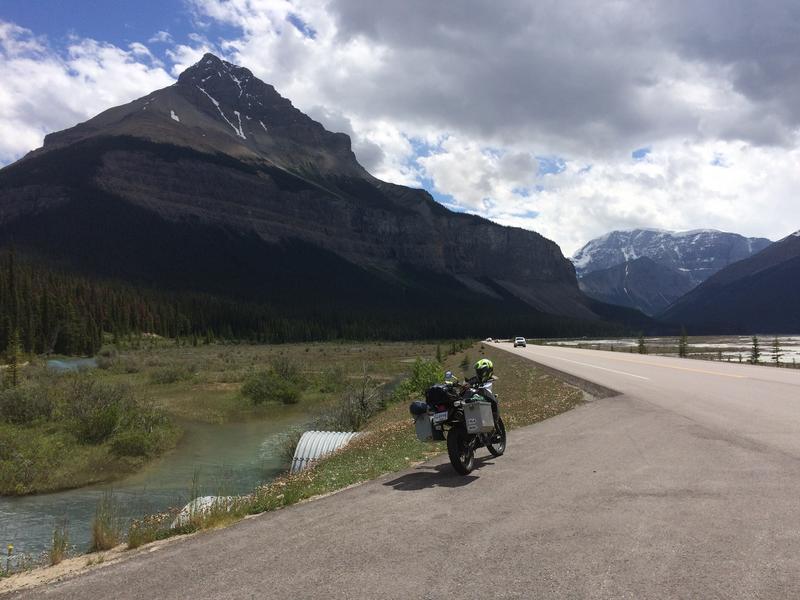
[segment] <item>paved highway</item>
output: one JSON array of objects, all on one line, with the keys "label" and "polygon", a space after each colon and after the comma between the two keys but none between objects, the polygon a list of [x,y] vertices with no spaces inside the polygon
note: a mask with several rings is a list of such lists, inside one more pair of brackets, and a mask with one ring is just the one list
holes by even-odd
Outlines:
[{"label": "paved highway", "polygon": [[19,597],[24,598],[94,599],[253,598],[800,598],[800,371],[594,351],[534,346],[514,351],[533,360],[619,391],[621,395],[600,399],[533,426],[510,433],[508,454],[498,459],[486,459],[472,477],[456,477],[444,458],[319,500],[243,521],[225,530],[203,534]]}]

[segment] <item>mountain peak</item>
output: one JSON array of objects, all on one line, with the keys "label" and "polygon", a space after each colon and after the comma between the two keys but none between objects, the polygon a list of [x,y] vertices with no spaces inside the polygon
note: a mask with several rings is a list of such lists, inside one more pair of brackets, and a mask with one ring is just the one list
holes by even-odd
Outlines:
[{"label": "mountain peak", "polygon": [[112,108],[75,127],[46,136],[43,151],[48,151],[90,138],[125,136],[186,147],[212,154],[223,153],[238,158],[268,163],[292,171],[313,171],[313,177],[335,174],[368,179],[368,174],[358,163],[352,151],[350,138],[345,134],[331,132],[296,108],[271,85],[258,78],[248,69],[222,59],[211,53],[205,53],[201,59],[181,73],[176,84],[152,92],[128,104]]},{"label": "mountain peak", "polygon": [[240,95],[244,95],[244,88],[253,78],[277,95],[273,87],[258,80],[249,69],[224,60],[211,53],[206,53],[199,61],[182,72],[178,79],[178,85],[187,83],[202,84],[214,78],[220,78],[236,88]]},{"label": "mountain peak", "polygon": [[645,228],[627,230],[617,230],[590,241],[571,258],[579,277],[645,256],[661,264],[690,274],[696,285],[727,265],[755,254],[769,245],[770,241],[762,238],[746,238],[740,235],[711,229],[700,229],[685,231],[673,231]]}]

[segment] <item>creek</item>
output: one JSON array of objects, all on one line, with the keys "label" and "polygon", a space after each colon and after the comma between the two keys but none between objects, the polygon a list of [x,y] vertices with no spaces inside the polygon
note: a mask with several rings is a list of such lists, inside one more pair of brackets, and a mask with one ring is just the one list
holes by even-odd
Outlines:
[{"label": "creek", "polygon": [[237,423],[211,424],[192,422],[179,423],[185,433],[177,448],[132,475],[112,483],[46,494],[17,497],[0,496],[0,542],[3,551],[8,543],[14,544],[14,552],[35,555],[49,549],[55,524],[63,519],[67,519],[70,544],[82,551],[87,550],[90,543],[92,522],[97,505],[105,491],[112,490],[120,509],[120,515],[125,524],[124,531],[131,519],[185,505],[191,493],[195,476],[199,484],[197,491],[202,495],[234,495],[250,492],[261,483],[272,479],[283,470],[285,464],[279,453],[278,444],[282,436],[289,428],[309,422],[310,417],[299,405],[291,406],[276,406],[267,418]]}]

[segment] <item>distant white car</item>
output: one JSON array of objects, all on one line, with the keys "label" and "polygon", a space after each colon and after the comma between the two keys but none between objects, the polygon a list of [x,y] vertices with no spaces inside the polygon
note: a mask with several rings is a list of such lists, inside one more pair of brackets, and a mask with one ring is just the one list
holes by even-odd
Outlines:
[{"label": "distant white car", "polygon": [[493,338],[489,337],[485,339],[485,343],[486,342],[492,343],[494,341]]},{"label": "distant white car", "polygon": [[522,347],[526,347],[526,339],[522,337],[516,337],[514,340],[514,347],[518,347],[518,346]]}]

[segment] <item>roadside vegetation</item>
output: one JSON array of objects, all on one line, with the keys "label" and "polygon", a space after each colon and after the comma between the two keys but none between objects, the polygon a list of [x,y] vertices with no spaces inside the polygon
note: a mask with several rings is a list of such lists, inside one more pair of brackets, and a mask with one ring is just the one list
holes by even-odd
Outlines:
[{"label": "roadside vegetation", "polygon": [[340,418],[344,414],[345,423],[353,424],[364,418],[363,434],[348,445],[300,473],[282,476],[256,489],[250,494],[231,500],[227,499],[205,511],[199,511],[180,527],[172,528],[175,512],[152,515],[133,522],[128,533],[128,548],[134,548],[146,543],[176,535],[223,526],[247,516],[277,509],[409,467],[445,451],[444,443],[424,443],[417,440],[408,410],[408,401],[417,397],[432,383],[440,380],[446,368],[457,373],[469,371],[461,366],[467,356],[485,356],[493,359],[498,380],[494,385],[500,399],[501,411],[509,429],[532,424],[570,409],[583,402],[584,393],[531,366],[529,361],[501,350],[478,344],[445,356],[442,365],[434,360],[418,360],[412,366],[407,379],[390,393],[375,392],[367,377],[344,393],[339,404],[332,406],[327,418]]},{"label": "roadside vegetation", "polygon": [[[288,474],[288,467],[302,429],[288,431],[281,442],[287,473],[242,496],[225,499],[176,523],[178,508],[122,523],[113,494],[104,495],[98,505],[92,527],[92,551],[85,565],[103,562],[104,550],[122,543],[131,548],[173,536],[226,525],[249,515],[272,510],[412,466],[444,451],[444,445],[418,442],[407,405],[449,369],[459,376],[470,375],[473,362],[484,355],[494,360],[502,413],[509,429],[531,424],[570,409],[583,401],[583,393],[536,369],[528,361],[493,347],[456,341],[437,344],[403,343],[379,344],[300,344],[277,346],[239,346],[177,347],[155,340],[149,349],[106,351],[107,362],[94,372],[59,375],[39,372],[39,366],[26,367],[14,394],[43,385],[54,386],[58,399],[70,389],[115,390],[118,398],[150,398],[144,405],[169,420],[190,415],[208,422],[245,418],[266,418],[271,407],[314,409],[307,428],[363,431],[362,435],[341,450],[317,462],[313,467],[297,474]],[[283,397],[261,396],[261,377],[282,377],[300,390],[298,404],[284,404]],[[52,549],[39,563],[60,563],[69,552],[66,525],[55,528]],[[120,430],[89,448],[105,448],[110,452],[112,440],[123,437]],[[185,501],[201,496],[199,482],[193,482]],[[15,572],[38,563],[17,557]],[[26,428],[61,427],[49,421],[35,421]],[[78,440],[78,429],[60,435]],[[159,376],[168,372],[181,374],[177,379]],[[200,399],[193,407],[189,398]]]}]

